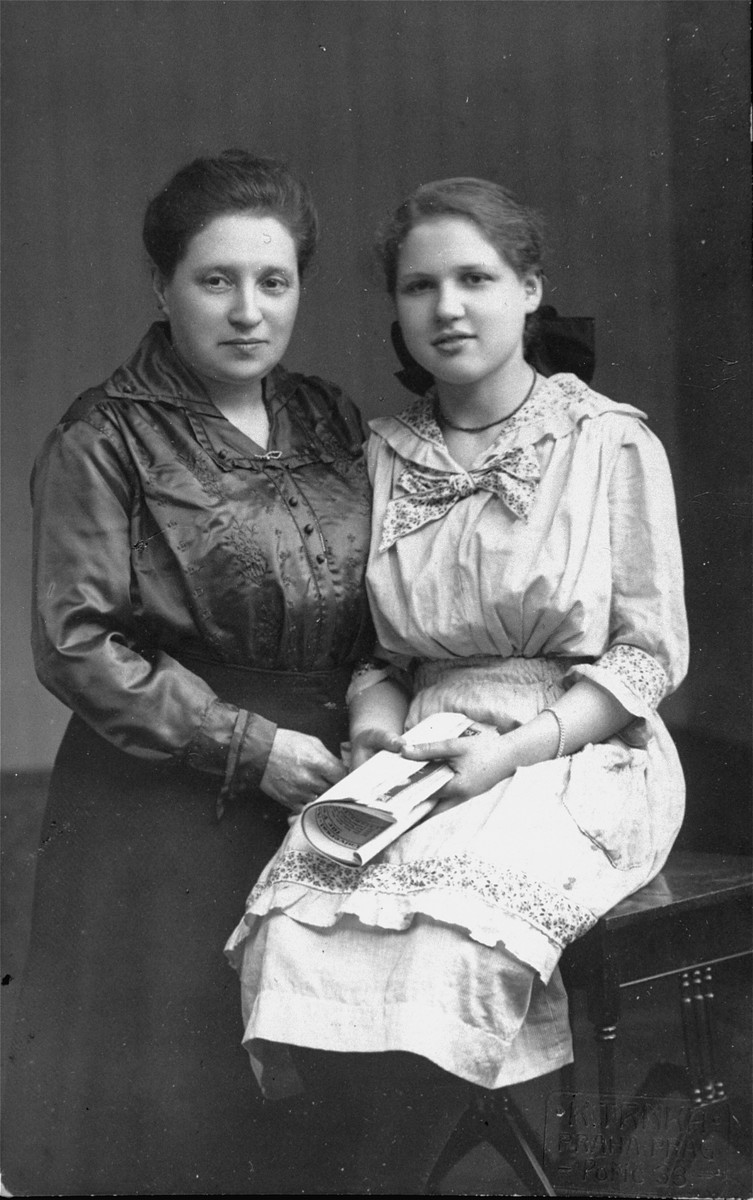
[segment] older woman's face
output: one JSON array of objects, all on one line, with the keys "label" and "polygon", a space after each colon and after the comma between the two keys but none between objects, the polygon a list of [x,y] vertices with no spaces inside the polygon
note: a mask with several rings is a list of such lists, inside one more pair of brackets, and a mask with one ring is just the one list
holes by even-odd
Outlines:
[{"label": "older woman's face", "polygon": [[264,378],[283,356],[292,334],[299,301],[300,287],[295,243],[289,231],[273,216],[241,212],[219,216],[192,238],[170,281],[155,281],[157,293],[170,324],[173,345],[184,360],[201,377],[211,396],[238,390],[254,394]]}]

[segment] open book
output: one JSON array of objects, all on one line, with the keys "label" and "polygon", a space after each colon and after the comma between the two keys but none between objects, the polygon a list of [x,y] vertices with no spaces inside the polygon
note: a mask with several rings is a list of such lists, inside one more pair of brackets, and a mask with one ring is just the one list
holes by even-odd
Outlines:
[{"label": "open book", "polygon": [[[382,750],[305,807],[301,819],[301,827],[310,844],[322,855],[337,862],[357,866],[365,865],[383,849],[428,814],[437,802],[435,795],[454,775],[449,765],[438,760],[428,762],[404,759],[400,754]],[[462,714],[442,712],[426,718],[404,735],[406,742],[414,745],[467,735],[476,731],[471,720]]]}]

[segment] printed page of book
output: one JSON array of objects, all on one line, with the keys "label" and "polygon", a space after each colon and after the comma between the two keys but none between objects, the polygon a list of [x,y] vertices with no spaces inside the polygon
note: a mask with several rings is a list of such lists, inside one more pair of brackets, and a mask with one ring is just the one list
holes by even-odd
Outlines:
[{"label": "printed page of book", "polygon": [[[392,752],[382,750],[331,788],[304,810],[301,821],[304,834],[317,851],[336,861],[358,866],[368,862],[405,830],[420,821],[434,806],[434,796],[452,776],[451,768],[443,763],[407,760]],[[472,723],[466,716],[455,713],[439,713],[420,722],[405,738],[414,744],[462,735]]]}]

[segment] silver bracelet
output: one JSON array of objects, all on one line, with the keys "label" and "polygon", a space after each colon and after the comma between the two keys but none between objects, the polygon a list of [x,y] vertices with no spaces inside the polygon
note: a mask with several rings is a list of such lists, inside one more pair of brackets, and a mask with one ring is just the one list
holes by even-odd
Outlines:
[{"label": "silver bracelet", "polygon": [[559,714],[552,707],[546,707],[540,711],[550,713],[555,719],[558,725],[559,737],[555,758],[559,758],[564,755],[565,741],[565,726]]}]

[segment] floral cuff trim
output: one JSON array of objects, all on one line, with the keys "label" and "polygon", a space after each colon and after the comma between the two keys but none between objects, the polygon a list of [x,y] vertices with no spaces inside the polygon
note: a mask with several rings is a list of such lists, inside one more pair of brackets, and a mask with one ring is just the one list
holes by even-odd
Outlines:
[{"label": "floral cuff trim", "polygon": [[568,677],[589,679],[609,692],[635,717],[647,718],[652,716],[667,690],[667,674],[654,657],[638,647],[624,644],[613,645],[595,664],[579,664],[568,671]]}]

